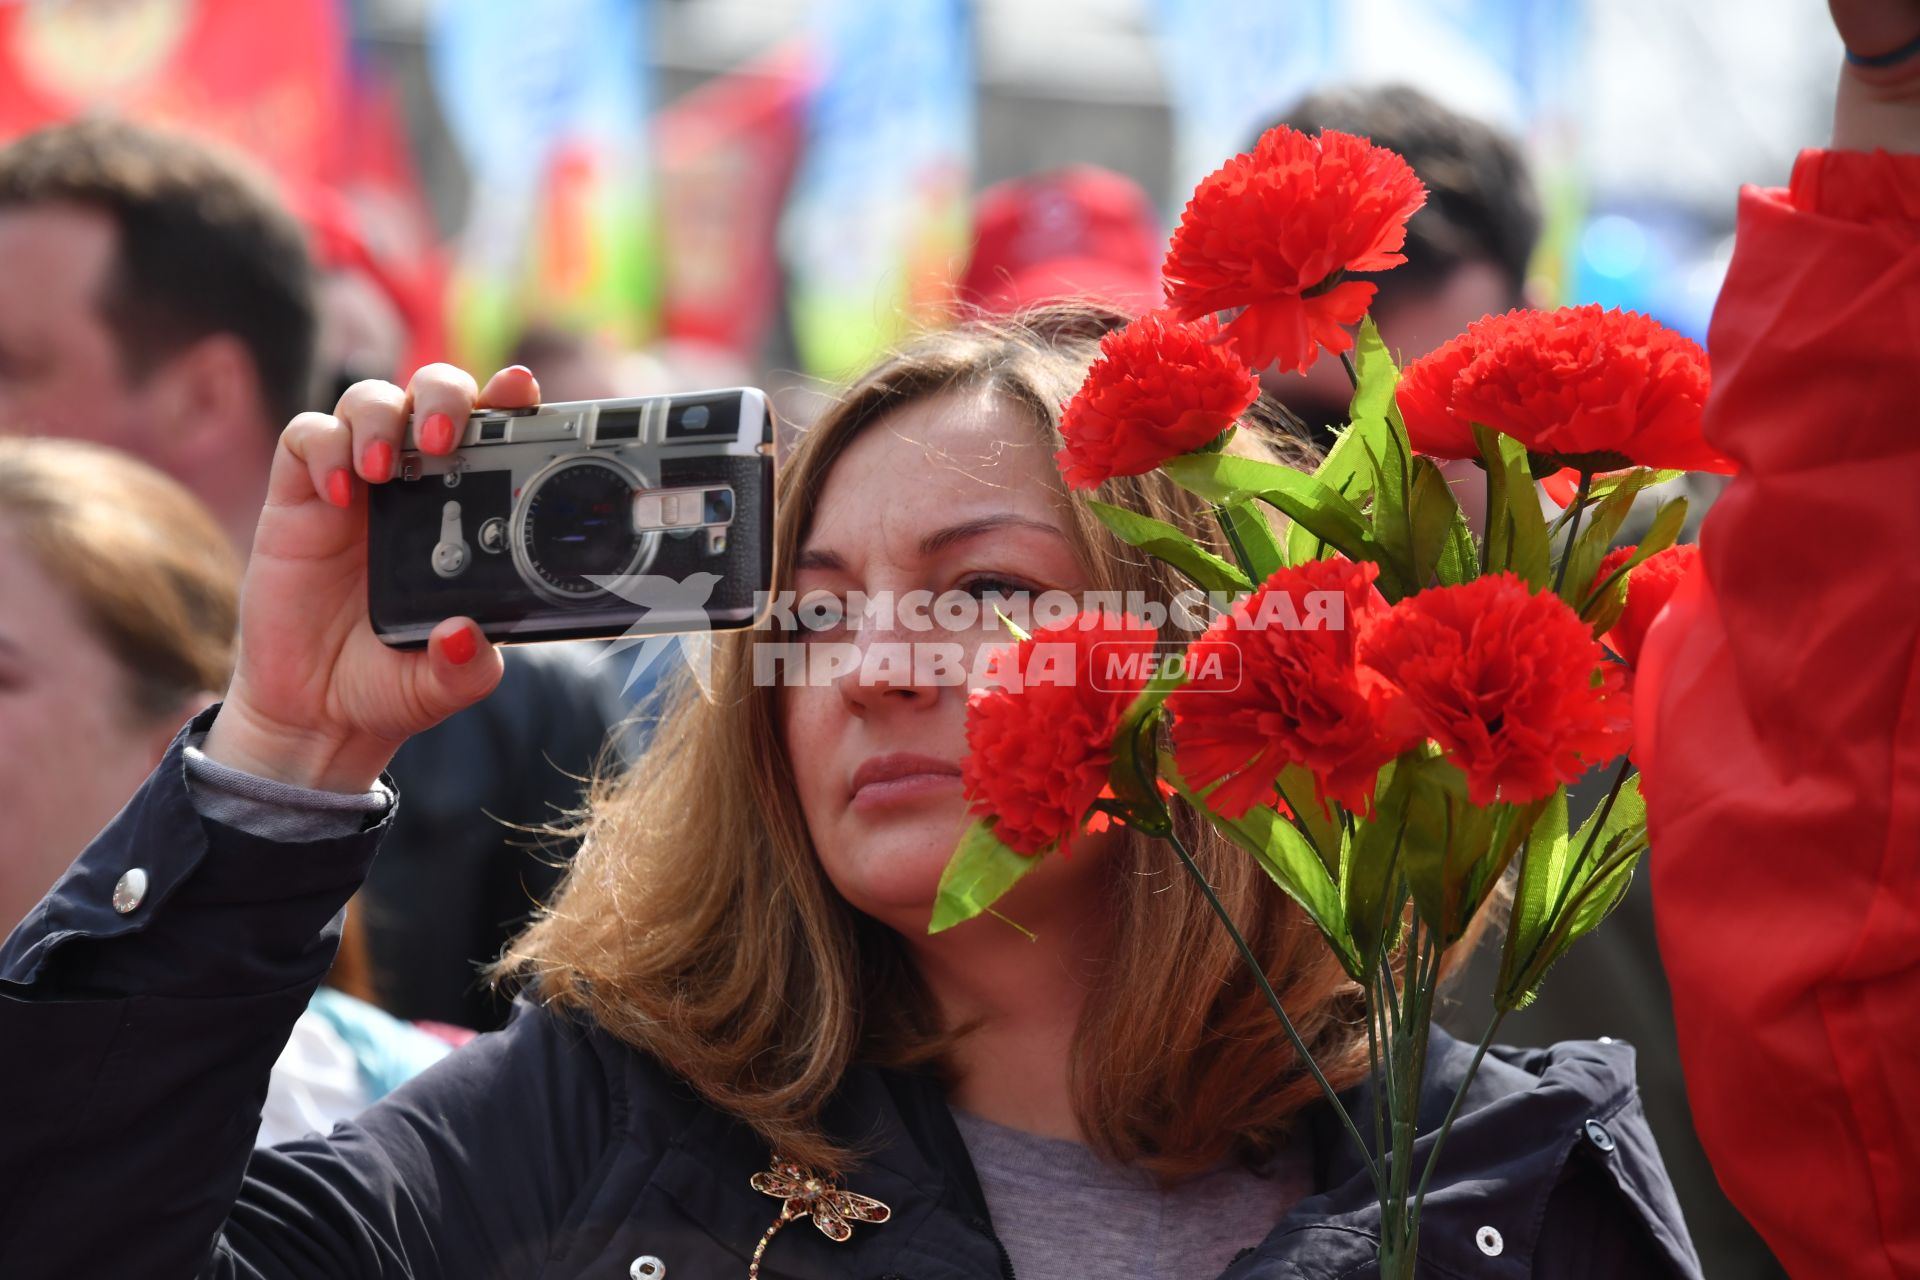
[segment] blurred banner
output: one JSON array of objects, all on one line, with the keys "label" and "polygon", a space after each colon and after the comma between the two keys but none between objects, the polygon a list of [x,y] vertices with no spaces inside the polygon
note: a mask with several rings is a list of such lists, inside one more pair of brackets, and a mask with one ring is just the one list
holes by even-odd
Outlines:
[{"label": "blurred banner", "polygon": [[1584,14],[1583,0],[1284,0],[1228,5],[1205,0],[1150,0],[1175,122],[1175,208],[1182,207],[1193,186],[1313,89],[1342,84],[1410,83],[1454,108],[1506,129],[1526,146],[1545,205],[1546,226],[1538,261],[1548,293],[1563,286],[1584,206],[1577,165],[1578,48]]},{"label": "blurred banner", "polygon": [[836,0],[823,7],[817,30],[823,77],[809,107],[809,137],[799,178],[782,227],[782,252],[789,278],[790,311],[797,348],[809,373],[836,379],[855,373],[919,318],[940,314],[967,250],[974,100],[970,7],[965,0]]},{"label": "blurred banner", "polygon": [[344,21],[332,0],[22,0],[0,4],[0,137],[11,137],[45,124],[91,112],[107,112],[204,133],[244,150],[266,165],[295,195],[324,181],[340,143],[346,91]]},{"label": "blurred banner", "polygon": [[350,56],[340,142],[324,187],[304,212],[313,236],[316,261],[325,273],[360,275],[392,310],[403,330],[392,350],[379,349],[359,359],[351,350],[336,355],[343,360],[341,375],[354,373],[404,382],[420,365],[448,358],[444,310],[446,265],[435,218],[415,158],[398,89],[385,67],[364,56]]},{"label": "blurred banner", "polygon": [[1174,210],[1180,210],[1199,181],[1231,156],[1248,148],[1260,129],[1317,84],[1334,77],[1339,9],[1329,0],[1269,0],[1263,3],[1221,3],[1217,0],[1150,0],[1151,16],[1158,41],[1174,122]]},{"label": "blurred banner", "polygon": [[669,247],[662,262],[662,324],[666,338],[712,345],[751,364],[758,362],[780,298],[779,264],[775,247],[779,218],[795,169],[804,131],[806,106],[815,81],[811,52],[796,45],[706,82],[658,115],[655,137],[662,244]]},{"label": "blurred banner", "polygon": [[1352,0],[1342,11],[1344,76],[1363,83],[1402,82],[1421,88],[1454,108],[1504,128],[1524,145],[1542,201],[1544,222],[1534,265],[1536,301],[1549,306],[1567,299],[1587,202],[1580,160],[1580,45],[1584,32],[1586,0]]},{"label": "blurred banner", "polygon": [[510,0],[442,0],[430,23],[428,56],[435,89],[472,178],[466,224],[450,294],[450,335],[460,358],[476,366],[492,364],[527,322],[594,332],[630,346],[650,335],[657,307],[646,145],[649,76],[645,32],[651,6],[638,0],[547,0],[536,8]]}]

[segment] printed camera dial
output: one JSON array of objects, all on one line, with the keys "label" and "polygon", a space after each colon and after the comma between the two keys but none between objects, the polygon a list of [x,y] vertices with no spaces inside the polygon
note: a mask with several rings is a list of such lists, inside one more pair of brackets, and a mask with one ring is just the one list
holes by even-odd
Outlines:
[{"label": "printed camera dial", "polygon": [[590,578],[622,576],[640,572],[652,558],[659,534],[637,532],[632,515],[633,494],[645,485],[625,467],[610,460],[575,456],[558,462],[529,481],[516,519],[515,559],[518,566],[533,588],[559,600],[580,601],[605,594]]}]

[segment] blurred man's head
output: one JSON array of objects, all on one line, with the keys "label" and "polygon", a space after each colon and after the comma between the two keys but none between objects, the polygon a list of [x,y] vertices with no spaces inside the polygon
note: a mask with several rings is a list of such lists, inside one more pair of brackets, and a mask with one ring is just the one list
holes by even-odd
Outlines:
[{"label": "blurred man's head", "polygon": [[200,142],[119,122],[91,120],[41,130],[0,149],[0,432],[82,438],[125,450],[169,473],[203,498],[243,549],[252,534],[277,429],[306,404],[316,329],[312,275],[300,226],[246,166]]},{"label": "blurred man's head", "polygon": [[[1312,134],[1327,129],[1365,137],[1404,156],[1428,189],[1427,204],[1409,220],[1404,264],[1382,273],[1357,275],[1378,285],[1371,313],[1389,349],[1405,361],[1424,355],[1485,314],[1527,305],[1528,266],[1541,232],[1541,210],[1526,162],[1514,140],[1492,126],[1457,113],[1415,89],[1395,86],[1369,89],[1336,88],[1309,95],[1277,121]],[[1338,360],[1323,357],[1304,375],[1265,375],[1266,386],[1320,433],[1345,422],[1352,389]]]}]

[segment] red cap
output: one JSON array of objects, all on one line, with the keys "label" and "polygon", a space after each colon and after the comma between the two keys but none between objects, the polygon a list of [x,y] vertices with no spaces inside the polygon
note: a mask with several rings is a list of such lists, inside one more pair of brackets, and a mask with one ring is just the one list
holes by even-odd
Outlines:
[{"label": "red cap", "polygon": [[1005,315],[1029,305],[1075,298],[1094,299],[1138,315],[1165,303],[1160,273],[1167,241],[1147,194],[1129,178],[1106,169],[1080,165],[1000,183],[983,193],[975,206],[975,244],[971,261],[955,289],[959,305]]}]

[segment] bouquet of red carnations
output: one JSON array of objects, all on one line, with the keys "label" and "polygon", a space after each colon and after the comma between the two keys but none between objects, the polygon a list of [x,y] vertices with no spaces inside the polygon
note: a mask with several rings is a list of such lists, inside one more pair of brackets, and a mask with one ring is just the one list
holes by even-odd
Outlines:
[{"label": "bouquet of red carnations", "polygon": [[[1049,650],[1153,649],[1156,633],[1130,618],[1093,613],[1016,638],[970,703],[966,781],[976,818],[948,866],[931,928],[938,931],[985,911],[1041,858],[1091,824],[1116,820],[1170,841],[1234,938],[1302,1058],[1333,1097],[1244,940],[1176,835],[1170,806],[1186,805],[1250,855],[1309,918],[1365,997],[1376,1104],[1372,1144],[1335,1100],[1377,1186],[1382,1210],[1381,1272],[1391,1280],[1414,1275],[1422,1196],[1467,1084],[1416,1169],[1415,1114],[1442,960],[1506,877],[1513,886],[1492,1020],[1473,1060],[1476,1070],[1504,1014],[1528,1002],[1550,965],[1618,903],[1647,844],[1645,812],[1629,763],[1632,663],[1694,548],[1677,546],[1685,499],[1665,503],[1637,547],[1612,547],[1637,494],[1688,469],[1731,471],[1699,432],[1709,373],[1702,349],[1643,316],[1585,307],[1492,316],[1400,372],[1365,315],[1375,287],[1346,275],[1392,268],[1425,190],[1400,156],[1337,132],[1311,137],[1279,127],[1202,182],[1185,210],[1165,266],[1169,306],[1107,336],[1082,388],[1064,410],[1059,468],[1074,489],[1157,469],[1215,509],[1231,560],[1138,511],[1093,504],[1117,537],[1168,563],[1225,606],[1183,656],[1132,686],[1036,678]],[[1257,395],[1256,368],[1304,369],[1323,351],[1340,356],[1354,380],[1351,422],[1313,474],[1223,450]],[[1578,830],[1569,830],[1566,785],[1621,756],[1605,801]],[[1473,531],[1440,463],[1469,458],[1485,471],[1485,529]],[[1563,509],[1550,520],[1540,481]]]}]

